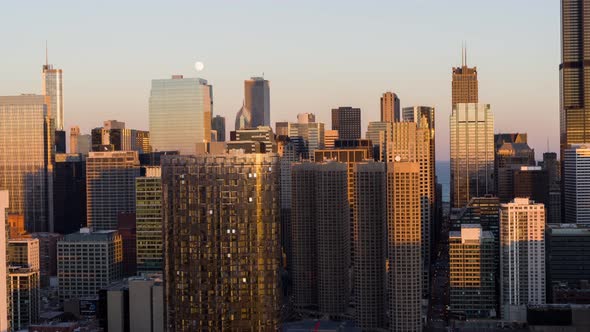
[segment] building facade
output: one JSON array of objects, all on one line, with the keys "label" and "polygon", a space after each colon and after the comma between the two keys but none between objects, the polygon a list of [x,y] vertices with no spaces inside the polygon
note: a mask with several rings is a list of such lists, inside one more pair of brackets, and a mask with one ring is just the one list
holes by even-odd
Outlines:
[{"label": "building facade", "polygon": [[41,305],[40,296],[40,288],[39,271],[31,268],[15,266],[9,267],[8,279],[10,291],[8,300],[10,304],[9,318],[10,320],[12,331],[19,331],[27,328],[28,326],[38,322]]},{"label": "building facade", "polygon": [[140,169],[138,155],[136,151],[116,151],[112,152],[91,152],[86,160],[87,215],[87,225],[95,230],[117,230],[117,217],[120,212],[135,212],[135,180],[140,174]]},{"label": "building facade", "polygon": [[86,162],[81,154],[56,154],[55,157],[53,187],[54,222],[54,232],[62,234],[67,234],[76,232],[82,227],[86,227],[87,210],[86,173]]},{"label": "building facade", "polygon": [[162,218],[162,197],[161,174],[161,168],[157,166],[145,167],[146,171],[144,176],[136,178],[136,225],[137,231],[136,235],[137,239],[137,272],[142,273],[163,272],[163,247]]},{"label": "building facade", "polygon": [[0,187],[8,190],[10,194],[10,206],[7,213],[24,215],[26,228],[28,232],[45,231],[51,231],[53,227],[53,164],[54,154],[53,150],[54,136],[49,103],[49,97],[36,95],[22,95],[18,96],[0,96],[0,160],[4,161],[0,165]]},{"label": "building facade", "polygon": [[54,120],[54,124],[55,130],[62,131],[64,130],[64,115],[63,92],[63,73],[62,69],[53,68],[53,65],[49,64],[44,64],[42,70],[42,87],[43,95],[49,97],[49,109],[51,113],[51,119]]},{"label": "building facade", "polygon": [[251,112],[251,120],[250,127],[255,128],[259,126],[270,126],[270,92],[269,81],[264,79],[263,77],[253,77],[250,79],[244,81],[244,97],[245,102],[244,106]]},{"label": "building facade", "polygon": [[451,206],[459,208],[468,203],[471,197],[480,197],[494,192],[493,184],[494,178],[494,117],[488,104],[459,103],[454,105],[450,119],[450,132],[451,173],[450,178]]},{"label": "building facade", "polygon": [[163,196],[167,331],[203,330],[276,330],[279,322],[279,297],[281,293],[279,283],[280,251],[279,171],[278,156],[274,154],[246,154],[236,152],[223,155],[173,156],[162,159],[162,186]]},{"label": "building facade", "polygon": [[338,138],[343,139],[361,139],[361,108],[345,107],[340,107],[332,110],[332,117],[331,115],[332,123],[331,130],[338,130]]},{"label": "building facade", "polygon": [[220,142],[224,142],[226,139],[226,127],[225,118],[219,115],[216,116],[212,118],[212,122],[211,129],[216,131],[216,141]]},{"label": "building facade", "polygon": [[398,122],[402,121],[400,111],[400,100],[396,93],[390,92],[384,92],[380,100],[380,109],[381,119],[380,117],[381,122]]},{"label": "building facade", "polygon": [[590,223],[590,145],[575,145],[570,148],[565,150],[563,180],[565,211],[565,223]]},{"label": "building facade", "polygon": [[[6,217],[6,212],[9,208],[9,194],[8,190],[0,190],[0,257],[7,257],[7,237],[6,231],[7,227],[5,226],[7,222]],[[8,331],[10,327],[8,317],[9,317],[8,302],[9,291],[8,288],[8,282],[0,282],[0,299],[7,299],[4,301],[0,301],[0,331]],[[4,280],[8,281],[7,264],[0,264],[0,280]]]},{"label": "building facade", "polygon": [[149,103],[149,125],[150,139],[153,151],[178,151],[182,154],[195,154],[196,144],[202,144],[210,141],[211,121],[213,104],[212,91],[212,86],[208,84],[206,80],[199,78],[185,78],[181,75],[175,75],[170,79],[153,79]]},{"label": "building facade", "polygon": [[477,67],[467,67],[466,50],[463,48],[462,61],[462,67],[452,67],[452,104],[453,108],[456,104],[463,103],[478,103],[478,86]]}]

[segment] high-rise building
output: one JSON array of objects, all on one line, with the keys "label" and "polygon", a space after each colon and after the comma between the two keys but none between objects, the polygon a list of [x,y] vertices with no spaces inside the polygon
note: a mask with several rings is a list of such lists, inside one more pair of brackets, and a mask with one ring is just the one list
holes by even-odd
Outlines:
[{"label": "high-rise building", "polygon": [[527,143],[527,133],[503,133],[494,135],[495,147],[494,176],[494,187],[497,195],[502,203],[506,203],[517,197],[523,196],[515,196],[514,191],[515,172],[519,170],[522,166],[535,166],[535,159],[534,150],[529,147]]},{"label": "high-rise building", "polygon": [[489,104],[471,104],[459,103],[454,105],[450,119],[450,138],[451,168],[450,182],[451,194],[451,206],[459,208],[467,204],[472,197],[480,197],[494,192],[493,183],[494,176],[493,172],[494,166],[494,118]]},{"label": "high-rise building", "polygon": [[574,145],[570,148],[566,149],[564,155],[564,167],[563,178],[565,210],[565,223],[590,223],[590,144],[585,145]]},{"label": "high-rise building", "polygon": [[208,84],[206,80],[199,78],[185,78],[181,75],[175,75],[170,79],[153,79],[149,102],[150,140],[153,151],[180,151],[180,154],[194,154],[196,145],[210,141],[211,120],[213,104],[212,91],[212,86]]},{"label": "high-rise building", "polygon": [[56,233],[41,232],[31,234],[32,237],[39,240],[39,255],[40,269],[41,287],[46,287],[50,285],[50,278],[57,276],[57,242],[63,238],[63,235]]},{"label": "high-rise building", "polygon": [[117,230],[117,215],[121,212],[135,212],[135,178],[140,175],[140,167],[137,151],[116,151],[114,152],[91,152],[86,161],[87,214],[87,225],[94,230]]},{"label": "high-rise building", "polygon": [[92,136],[88,134],[81,134],[79,126],[75,126],[70,128],[70,154],[78,153],[83,155],[87,155],[91,151],[92,145]]},{"label": "high-rise building", "polygon": [[9,317],[11,324],[12,331],[20,331],[25,329],[30,325],[38,322],[41,304],[40,298],[39,279],[39,271],[32,268],[17,266],[10,266],[8,276],[10,294],[8,300],[10,304]]},{"label": "high-rise building", "polygon": [[324,148],[325,138],[325,128],[324,123],[315,122],[315,115],[308,113],[303,113],[298,115],[298,123],[284,122],[278,122],[274,125],[276,126],[277,135],[286,135],[295,143],[299,142],[301,146],[297,147],[302,154],[304,159],[313,158],[314,154],[314,151]]},{"label": "high-rise building", "polygon": [[86,227],[87,210],[86,191],[86,162],[81,154],[56,154],[55,159],[53,187],[54,221],[55,219],[54,232],[62,234],[67,234],[76,232],[82,227]]},{"label": "high-rise building", "polygon": [[[561,158],[564,159],[564,152],[574,144],[581,144],[590,142],[590,97],[584,88],[590,85],[590,76],[587,70],[588,66],[587,57],[588,36],[590,36],[590,26],[584,18],[588,15],[587,3],[583,0],[561,0],[561,63],[559,67],[560,71],[560,144]],[[562,169],[568,166],[562,164]]]},{"label": "high-rise building", "polygon": [[263,77],[251,77],[251,79],[244,81],[244,88],[245,106],[251,113],[251,127],[266,126],[270,126],[270,96],[269,81],[264,79]]},{"label": "high-rise building", "polygon": [[345,107],[340,107],[332,110],[332,130],[338,130],[339,138],[342,139],[361,139],[361,108]]},{"label": "high-rise building", "polygon": [[294,304],[297,311],[316,310],[324,314],[341,315],[345,313],[349,302],[349,280],[348,271],[350,263],[350,225],[349,204],[347,194],[347,167],[344,163],[334,162],[310,163],[306,162],[294,164],[292,170],[291,220],[293,261],[292,266]]},{"label": "high-rise building", "polygon": [[380,115],[381,113],[380,122],[398,122],[402,121],[400,111],[400,100],[396,94],[392,92],[384,92],[380,100]]},{"label": "high-rise building", "polygon": [[560,296],[560,293],[568,294],[579,292],[583,289],[589,278],[590,272],[590,224],[547,224],[546,240],[547,286],[547,303],[567,303],[572,300],[566,297]]},{"label": "high-rise building", "polygon": [[375,160],[386,162],[389,154],[387,149],[390,145],[390,143],[393,139],[393,122],[369,122],[367,131],[365,137],[371,141],[373,145],[373,155]]},{"label": "high-rise building", "polygon": [[329,149],[335,148],[334,147],[335,140],[339,139],[338,138],[338,131],[336,130],[325,130],[324,135],[324,148]]},{"label": "high-rise building", "polygon": [[478,88],[477,67],[473,67],[471,68],[467,66],[466,51],[467,50],[463,49],[462,67],[452,67],[452,104],[453,108],[456,104],[463,103],[478,103]]},{"label": "high-rise building", "polygon": [[51,119],[54,120],[54,126],[55,130],[62,131],[64,130],[64,116],[63,93],[63,74],[62,69],[54,69],[53,65],[46,63],[42,69],[42,87],[43,95],[49,97],[49,102],[48,107],[51,113]]},{"label": "high-rise building", "polygon": [[547,171],[542,169],[540,166],[521,166],[519,170],[514,171],[514,184],[513,189],[514,197],[518,197],[529,198],[538,203],[543,203],[547,209],[547,217],[551,214],[550,210],[551,206],[549,204],[549,188]]},{"label": "high-rise building", "polygon": [[136,178],[136,226],[137,230],[136,234],[137,242],[137,271],[141,273],[163,272],[163,262],[162,241],[163,237],[162,228],[162,200],[161,167],[152,166],[150,167],[145,167],[145,175]]},{"label": "high-rise building", "polygon": [[[6,216],[6,212],[9,208],[9,190],[0,190],[0,257],[7,257],[7,245],[6,222],[7,224]],[[9,331],[9,323],[8,298],[9,294],[7,282],[0,282],[0,299],[6,299],[1,301],[0,302],[0,331]],[[0,264],[0,280],[4,281],[8,279],[7,268],[7,264]]]},{"label": "high-rise building", "polygon": [[106,230],[93,232],[87,228],[82,228],[80,232],[65,235],[63,240],[59,241],[57,254],[58,270],[59,298],[61,302],[70,299],[78,299],[97,296],[99,290],[122,278],[122,239],[116,230]]},{"label": "high-rise building", "polygon": [[449,270],[450,288],[450,312],[455,313],[462,313],[468,318],[491,318],[496,316],[496,258],[496,253],[493,233],[487,231],[483,231],[480,224],[462,224],[460,231],[449,231],[449,252],[450,266]]},{"label": "high-rise building", "polygon": [[421,227],[421,260],[423,265],[421,270],[423,274],[422,280],[423,284],[423,297],[427,297],[430,292],[430,269],[432,228],[434,220],[434,195],[435,193],[433,169],[434,164],[430,161],[431,155],[430,141],[431,143],[430,130],[427,128],[418,128],[417,123],[411,122],[398,122],[393,124],[393,137],[389,142],[387,162],[394,162],[397,157],[405,161],[418,163],[420,168],[419,177],[420,181],[419,192]]},{"label": "high-rise building", "polygon": [[386,327],[385,306],[386,290],[384,286],[386,282],[385,257],[386,252],[385,247],[387,211],[386,202],[385,163],[373,162],[354,164],[355,189],[354,226],[354,234],[353,239],[356,250],[354,257],[354,264],[353,290],[355,297],[355,320],[360,328],[374,330]]},{"label": "high-rise building", "polygon": [[420,164],[416,162],[407,162],[398,157],[396,161],[387,165],[387,225],[388,229],[387,238],[387,248],[389,263],[388,279],[389,331],[422,331],[421,314],[422,282],[423,277],[422,270],[421,247],[421,228],[420,176]]},{"label": "high-rise building", "polygon": [[149,136],[149,132],[145,131],[125,128],[125,123],[114,120],[104,121],[104,126],[92,129],[91,133],[92,139],[92,151],[137,151],[140,153],[146,153],[151,152]]},{"label": "high-rise building", "polygon": [[[277,144],[275,140],[275,135],[272,130],[271,126],[259,126],[255,128],[234,130],[230,134],[230,141],[250,141],[261,142],[263,145],[262,152],[268,153],[277,152]],[[231,147],[228,143],[228,148],[232,148]]]},{"label": "high-rise building", "polygon": [[172,156],[162,159],[162,176],[164,223],[164,230],[167,330],[172,331],[201,330],[277,330],[279,321],[280,299],[279,272],[281,256],[279,232],[280,223],[279,198],[279,171],[278,154],[245,154],[234,152],[223,155]]},{"label": "high-rise building", "polygon": [[123,276],[128,277],[136,275],[137,269],[137,265],[136,261],[137,257],[136,222],[136,217],[135,213],[124,212],[120,212],[117,217],[117,232],[121,235],[123,254]]},{"label": "high-rise building", "polygon": [[9,240],[7,249],[8,255],[8,265],[17,266],[30,268],[36,271],[40,271],[40,255],[39,240],[35,238],[29,238],[11,239]]},{"label": "high-rise building", "polygon": [[252,128],[252,115],[251,111],[247,108],[246,109],[245,102],[244,102],[242,106],[238,112],[237,111],[235,122],[235,130],[247,129]]},{"label": "high-rise building", "polygon": [[45,231],[51,231],[53,227],[53,157],[53,133],[51,123],[48,97],[36,95],[22,95],[18,96],[0,96],[0,161],[0,187],[8,190],[10,194],[10,206],[7,213],[24,215],[26,228],[28,232]]},{"label": "high-rise building", "polygon": [[27,233],[25,227],[24,215],[20,214],[7,214],[8,234],[8,238],[17,238],[26,237]]},{"label": "high-rise building", "polygon": [[543,204],[537,203],[526,198],[515,198],[512,202],[501,205],[500,241],[501,245],[501,302],[503,319],[521,321],[526,320],[526,305],[544,304],[546,300],[545,265],[545,208]]},{"label": "high-rise building", "polygon": [[216,131],[217,135],[216,136],[216,141],[220,142],[224,142],[226,139],[226,130],[225,117],[223,117],[219,115],[216,116],[212,118],[212,123],[211,128]]},{"label": "high-rise building", "polygon": [[70,148],[69,152],[73,154],[74,153],[78,153],[78,138],[81,134],[79,126],[72,126],[70,129]]}]

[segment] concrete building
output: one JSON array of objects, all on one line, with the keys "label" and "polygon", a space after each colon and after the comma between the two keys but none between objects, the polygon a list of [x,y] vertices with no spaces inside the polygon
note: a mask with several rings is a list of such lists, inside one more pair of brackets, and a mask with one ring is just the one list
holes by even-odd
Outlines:
[{"label": "concrete building", "polygon": [[299,312],[314,311],[330,315],[343,315],[347,310],[350,288],[348,271],[350,264],[350,224],[349,203],[347,193],[347,165],[335,161],[324,163],[297,163],[292,166],[292,195],[291,200],[293,261],[292,265],[294,306]]},{"label": "concrete building", "polygon": [[144,167],[146,171],[144,176],[136,178],[136,205],[137,269],[138,273],[151,273],[163,271],[163,255],[162,248],[163,244],[162,221],[162,199],[161,168],[157,166]]},{"label": "concrete building", "polygon": [[259,126],[270,126],[270,92],[269,81],[264,79],[263,77],[251,77],[251,79],[244,81],[244,99],[245,103],[244,105],[251,113],[251,120],[250,127],[255,128]]},{"label": "concrete building", "polygon": [[[0,190],[0,257],[7,257],[7,239],[8,237],[6,233],[6,212],[9,207],[9,192],[6,190]],[[0,299],[7,299],[0,302],[0,331],[4,332],[9,330],[9,325],[8,316],[9,318],[8,303],[9,294],[8,287],[8,282],[0,282]],[[8,280],[7,268],[7,264],[0,264],[0,280]]]},{"label": "concrete building", "polygon": [[451,207],[461,208],[473,197],[480,197],[494,192],[493,182],[494,178],[494,117],[488,104],[460,103],[454,104],[450,119],[450,142],[451,164],[450,186],[451,190]]},{"label": "concrete building", "polygon": [[332,125],[331,130],[338,130],[339,135],[338,138],[343,139],[361,139],[361,108],[345,107],[340,107],[332,110]]},{"label": "concrete building", "polygon": [[355,190],[354,225],[354,236],[352,237],[356,251],[353,264],[354,268],[353,287],[355,302],[355,320],[359,327],[368,330],[373,330],[386,327],[385,307],[386,291],[384,287],[386,283],[385,256],[386,252],[385,241],[387,232],[386,219],[387,208],[386,203],[386,197],[385,164],[377,162],[354,163]]},{"label": "concrete building", "polygon": [[390,123],[403,121],[401,120],[400,105],[400,100],[396,94],[392,92],[384,92],[380,100],[380,112],[381,116],[380,121],[383,122],[390,122]]},{"label": "concrete building", "polygon": [[373,155],[375,160],[386,162],[390,154],[388,148],[392,144],[390,143],[393,139],[393,122],[369,122],[368,128],[365,137],[371,141],[373,146]]},{"label": "concrete building", "polygon": [[515,198],[513,202],[501,205],[500,241],[501,245],[501,295],[502,319],[512,321],[523,321],[526,305],[544,304],[546,300],[545,247],[545,208],[543,204],[537,203],[526,198]]},{"label": "concrete building", "polygon": [[450,285],[450,309],[452,313],[464,314],[468,318],[491,318],[496,317],[497,304],[496,299],[496,248],[493,234],[488,231],[483,231],[479,224],[462,224],[460,231],[449,231],[449,245],[450,267],[449,271]]},{"label": "concrete building", "polygon": [[79,126],[74,126],[70,128],[70,148],[69,150],[70,154],[78,154],[87,155],[91,151],[92,145],[92,136],[89,134],[81,134]]},{"label": "concrete building", "polygon": [[565,223],[590,223],[590,144],[587,145],[577,145],[565,150],[563,179],[565,211]]},{"label": "concrete building", "polygon": [[41,287],[44,288],[49,286],[51,277],[57,276],[57,242],[63,238],[63,235],[56,233],[42,233],[35,233],[31,234],[32,238],[39,239],[39,255],[40,269]]},{"label": "concrete building", "polygon": [[389,262],[388,296],[389,310],[389,331],[422,331],[421,310],[421,304],[423,280],[421,252],[422,245],[421,226],[420,175],[420,164],[416,162],[407,162],[398,157],[396,161],[387,165],[387,225],[388,229],[387,242],[387,247]]},{"label": "concrete building", "polygon": [[325,128],[324,123],[315,122],[315,115],[308,113],[302,113],[300,121],[298,116],[298,123],[284,122],[277,122],[276,127],[277,135],[285,135],[295,142],[301,142],[303,145],[296,149],[301,152],[304,159],[313,158],[315,151],[325,147]]},{"label": "concrete building", "polygon": [[137,151],[115,151],[113,152],[91,152],[86,163],[87,212],[87,225],[95,230],[117,230],[117,217],[120,212],[135,212],[135,180],[140,174],[140,167]]},{"label": "concrete building", "polygon": [[258,126],[260,127],[245,129],[241,129],[230,132],[230,141],[235,142],[258,142],[262,143],[262,153],[268,153],[277,152],[277,144],[275,140],[275,135],[272,130],[271,126]]},{"label": "concrete building", "polygon": [[208,84],[206,80],[199,78],[185,78],[181,75],[173,75],[171,79],[153,79],[149,103],[149,125],[150,139],[153,151],[178,151],[182,154],[194,154],[196,145],[206,143],[210,141],[211,120],[213,107],[212,86]]},{"label": "concrete building", "polygon": [[0,160],[4,161],[0,165],[0,188],[7,189],[10,194],[10,204],[7,213],[24,215],[27,232],[53,231],[53,162],[54,154],[53,150],[54,134],[51,122],[51,114],[49,97],[37,95],[21,95],[19,96],[0,96]]},{"label": "concrete building", "polygon": [[115,230],[107,230],[91,232],[87,227],[79,231],[81,232],[65,235],[63,240],[59,241],[57,254],[58,268],[59,298],[61,302],[71,299],[78,299],[95,296],[100,289],[122,278],[122,238]]},{"label": "concrete building", "polygon": [[8,265],[31,268],[32,270],[39,271],[40,269],[40,253],[39,240],[35,238],[29,238],[11,239],[9,240],[7,250],[8,256]]},{"label": "concrete building", "polygon": [[338,131],[336,130],[325,130],[324,135],[324,148],[326,149],[330,149],[334,148],[334,143],[338,138]]},{"label": "concrete building", "polygon": [[214,330],[273,330],[278,327],[280,298],[279,273],[281,255],[279,231],[280,223],[279,196],[279,163],[277,154],[246,154],[234,152],[223,155],[172,156],[162,159],[162,179],[164,215],[165,276],[166,284],[167,322],[166,331],[179,331],[209,329]]}]

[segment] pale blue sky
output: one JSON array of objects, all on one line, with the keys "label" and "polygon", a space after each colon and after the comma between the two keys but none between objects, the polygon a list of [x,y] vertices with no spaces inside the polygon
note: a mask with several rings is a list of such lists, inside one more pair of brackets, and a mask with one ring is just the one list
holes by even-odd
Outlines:
[{"label": "pale blue sky", "polygon": [[[448,160],[448,118],[450,110],[451,67],[460,64],[460,48],[463,41],[468,43],[468,63],[479,68],[480,102],[491,103],[496,119],[496,131],[526,131],[538,155],[545,151],[548,137],[552,150],[558,149],[558,128],[559,0],[520,0],[470,1],[464,0],[314,1],[52,1],[6,1],[0,13],[1,60],[0,65],[0,96],[41,91],[40,71],[44,60],[44,41],[49,40],[49,62],[65,71],[65,126],[80,125],[84,132],[108,119],[124,120],[129,127],[147,129],[150,80],[176,74],[204,77],[214,86],[214,113],[225,116],[229,131],[233,129],[234,117],[243,100],[243,79],[264,73],[271,83],[271,121],[295,120],[298,112],[312,112],[329,126],[331,107],[347,105],[362,107],[363,133],[368,122],[379,120],[379,94],[391,89],[401,97],[402,106],[432,105],[437,108],[437,159]],[[205,71],[196,73],[192,65],[198,60],[205,62]]]}]

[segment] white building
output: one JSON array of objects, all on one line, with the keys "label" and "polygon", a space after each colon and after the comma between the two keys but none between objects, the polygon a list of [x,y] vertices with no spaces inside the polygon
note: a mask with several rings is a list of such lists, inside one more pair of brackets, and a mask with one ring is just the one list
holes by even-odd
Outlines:
[{"label": "white building", "polygon": [[563,179],[564,183],[565,215],[565,222],[570,223],[590,223],[590,144],[584,144],[582,145],[577,145],[565,150],[564,155],[564,174]]},{"label": "white building", "polygon": [[545,209],[544,205],[525,198],[515,198],[513,202],[501,205],[500,239],[501,245],[501,299],[503,319],[514,321],[526,321],[526,305],[533,304],[544,304],[546,300],[545,259]]}]

